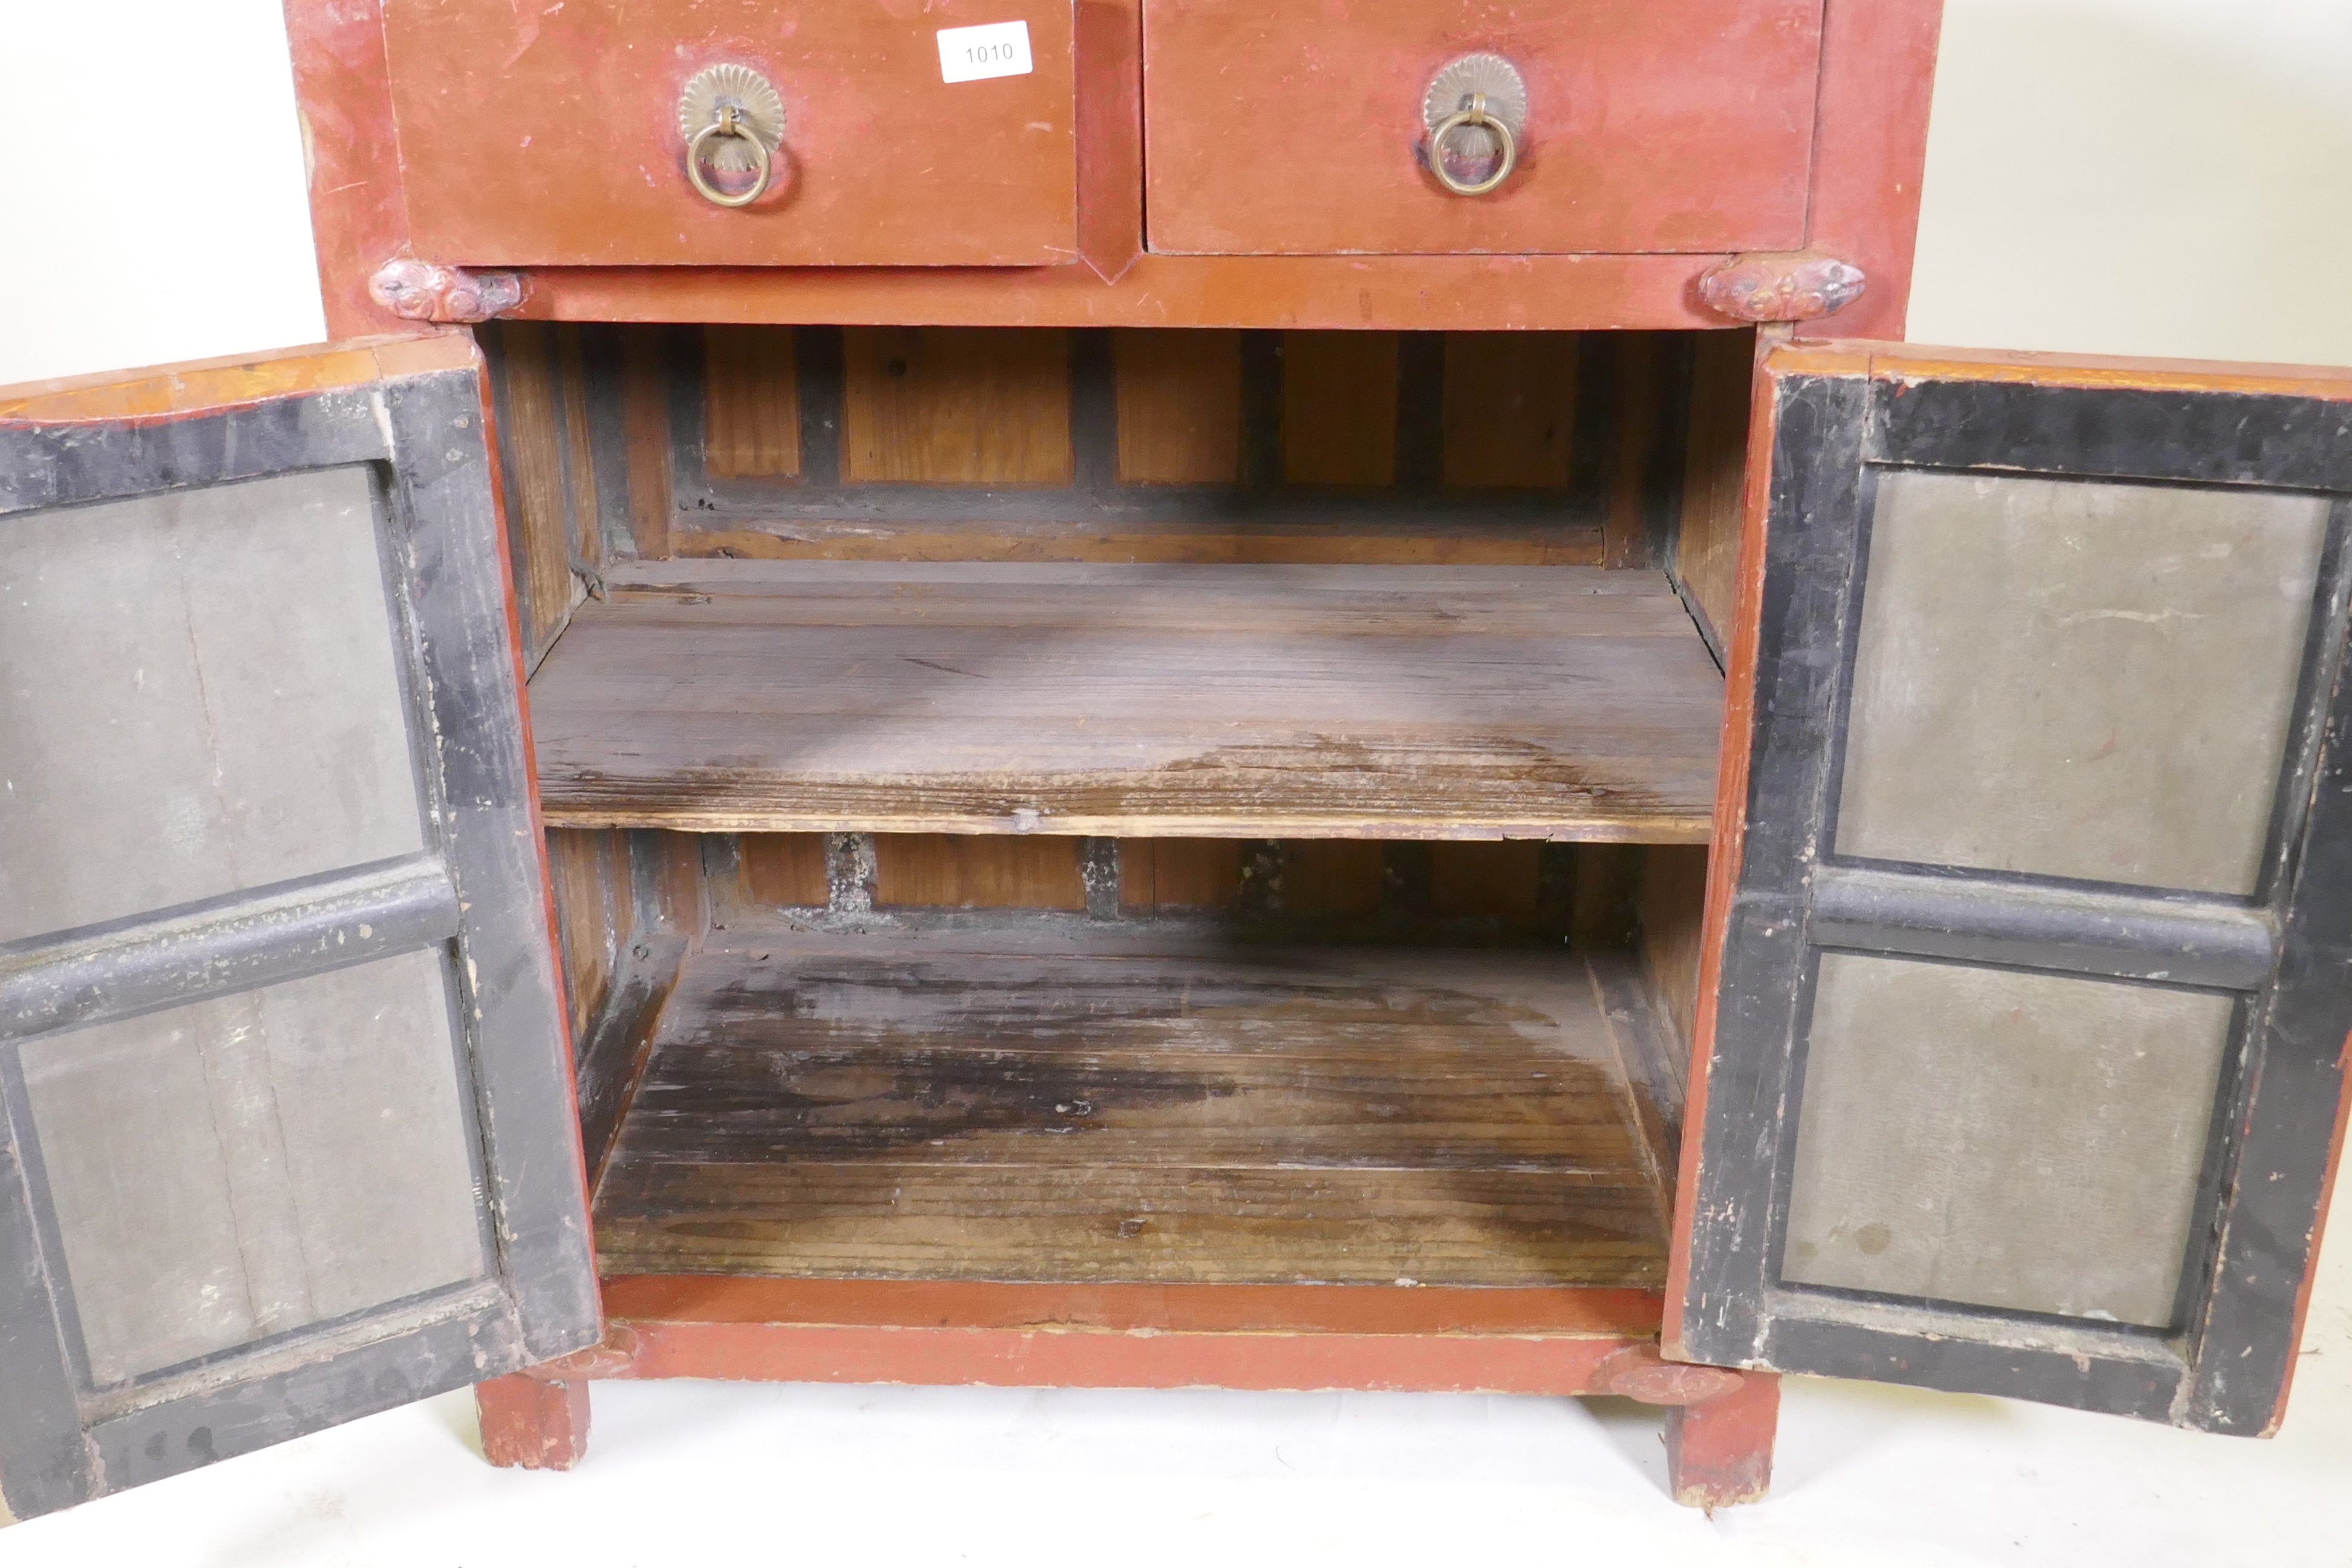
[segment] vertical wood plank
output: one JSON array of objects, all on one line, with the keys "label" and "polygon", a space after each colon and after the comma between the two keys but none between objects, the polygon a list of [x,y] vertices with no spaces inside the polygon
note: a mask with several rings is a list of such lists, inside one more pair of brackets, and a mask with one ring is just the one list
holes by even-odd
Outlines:
[{"label": "vertical wood plank", "polygon": [[1621,332],[1610,334],[1610,347],[1616,360],[1617,433],[1604,524],[1604,565],[1613,568],[1643,567],[1651,563],[1650,524],[1662,444],[1665,437],[1664,402],[1670,393],[1669,358],[1674,349],[1668,333]]},{"label": "vertical wood plank", "polygon": [[1122,839],[1118,841],[1119,900],[1122,911],[1148,918],[1155,913],[1154,889],[1157,840]]},{"label": "vertical wood plank", "polygon": [[1121,902],[1126,909],[1144,914],[1231,909],[1238,897],[1242,881],[1243,844],[1236,839],[1121,839]]},{"label": "vertical wood plank", "polygon": [[1444,482],[1449,486],[1534,489],[1564,489],[1570,481],[1580,337],[1570,333],[1464,332],[1445,334],[1444,372]]},{"label": "vertical wood plank", "polygon": [[1444,418],[1446,334],[1433,331],[1402,331],[1398,336],[1396,421],[1393,482],[1401,488],[1429,489],[1444,483],[1445,429]]},{"label": "vertical wood plank", "polygon": [[506,499],[527,653],[535,658],[551,640],[570,610],[573,585],[568,544],[571,531],[558,427],[560,414],[552,328],[547,322],[516,321],[500,323],[500,439],[511,481]]},{"label": "vertical wood plank", "polygon": [[638,327],[626,331],[623,339],[623,405],[626,448],[630,517],[637,554],[647,559],[667,559],[671,554],[673,486],[667,358],[663,327]]},{"label": "vertical wood plank", "polygon": [[796,477],[800,471],[800,414],[792,328],[762,325],[712,325],[703,328],[705,377],[704,464],[710,478],[730,479]]},{"label": "vertical wood plank", "polygon": [[1069,345],[1066,332],[1057,330],[866,327],[845,331],[844,480],[860,482],[1067,485],[1075,476],[1070,422]]},{"label": "vertical wood plank", "polygon": [[568,503],[569,547],[580,562],[600,566],[604,558],[599,516],[598,486],[589,412],[588,380],[580,326],[564,322],[553,327]]},{"label": "vertical wood plank", "polygon": [[1732,622],[1756,346],[1753,331],[1699,333],[1696,344],[1682,506],[1675,563],[1675,573],[1706,619],[1707,635],[1720,652]]},{"label": "vertical wood plank", "polygon": [[1279,910],[1293,916],[1370,915],[1381,910],[1386,882],[1383,845],[1376,840],[1294,840],[1284,845]]},{"label": "vertical wood plank", "polygon": [[1621,844],[1579,844],[1575,850],[1570,945],[1576,952],[1620,951],[1631,945],[1635,931],[1643,846]]},{"label": "vertical wood plank", "polygon": [[1087,907],[1079,839],[1076,837],[877,834],[875,901],[879,906],[951,908],[1010,908],[1083,910]]},{"label": "vertical wood plank", "polygon": [[1288,483],[1363,487],[1389,486],[1395,479],[1398,379],[1398,334],[1391,331],[1285,331],[1282,336],[1283,373],[1282,437],[1284,477]]},{"label": "vertical wood plank", "polygon": [[1534,919],[1539,909],[1539,863],[1542,846],[1534,841],[1433,842],[1430,847],[1431,912],[1441,918],[1487,916],[1517,919]]},{"label": "vertical wood plank", "polygon": [[1118,480],[1123,484],[1184,483],[1234,483],[1240,479],[1242,378],[1240,333],[1234,331],[1120,329],[1114,333],[1118,416]]},{"label": "vertical wood plank", "polygon": [[559,938],[571,1019],[576,1037],[593,1020],[609,988],[617,952],[628,938],[631,909],[625,889],[626,854],[622,836],[612,831],[551,829],[547,832],[548,858],[557,911]]},{"label": "vertical wood plank", "polygon": [[799,908],[823,908],[830,901],[824,834],[743,834],[737,839],[740,871],[744,894],[752,903]]},{"label": "vertical wood plank", "polygon": [[1695,1025],[1708,850],[1702,846],[1651,846],[1645,850],[1639,906],[1643,959],[1651,984],[1684,1046],[1692,1040]]}]

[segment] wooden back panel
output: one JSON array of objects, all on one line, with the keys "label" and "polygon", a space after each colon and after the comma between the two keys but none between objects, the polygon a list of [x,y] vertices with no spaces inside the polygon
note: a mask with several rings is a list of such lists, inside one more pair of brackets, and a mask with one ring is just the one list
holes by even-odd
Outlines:
[{"label": "wooden back panel", "polygon": [[1685,349],[1675,334],[1437,333],[861,327],[785,329],[710,325],[656,338],[676,502],[671,535],[646,554],[879,560],[1031,560],[1648,565],[1659,558],[1680,476]]}]

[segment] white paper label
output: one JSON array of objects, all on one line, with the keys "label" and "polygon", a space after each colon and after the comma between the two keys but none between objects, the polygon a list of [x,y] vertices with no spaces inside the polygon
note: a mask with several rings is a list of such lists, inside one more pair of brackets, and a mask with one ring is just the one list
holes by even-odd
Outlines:
[{"label": "white paper label", "polygon": [[937,34],[943,82],[954,83],[1028,74],[1034,70],[1026,21],[1011,22],[943,29]]}]

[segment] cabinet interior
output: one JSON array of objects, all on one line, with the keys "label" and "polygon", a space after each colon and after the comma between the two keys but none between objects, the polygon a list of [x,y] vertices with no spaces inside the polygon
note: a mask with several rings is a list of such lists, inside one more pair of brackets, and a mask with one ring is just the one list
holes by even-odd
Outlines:
[{"label": "cabinet interior", "polygon": [[1690,1033],[1721,692],[1715,627],[1728,625],[1753,335],[581,326],[509,321],[486,331],[603,1271],[1097,1282],[1661,1287]]}]

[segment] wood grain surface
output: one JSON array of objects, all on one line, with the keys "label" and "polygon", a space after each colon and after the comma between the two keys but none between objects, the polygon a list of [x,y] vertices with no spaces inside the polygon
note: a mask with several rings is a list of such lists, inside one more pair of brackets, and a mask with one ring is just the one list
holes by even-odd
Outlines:
[{"label": "wood grain surface", "polygon": [[[713,0],[656,10],[608,0],[514,10],[500,0],[387,0],[382,21],[412,240],[419,254],[469,265],[1027,266],[1075,260],[1077,253],[1071,0],[1034,0],[1026,5],[937,0],[919,10],[868,5],[787,7],[768,0]],[[768,193],[743,208],[726,209],[699,197],[687,181],[677,105],[683,84],[700,68],[724,61],[757,69],[782,96],[785,130]],[[1025,21],[1036,68],[1024,75],[945,84],[935,35],[945,26]]]},{"label": "wood grain surface", "polygon": [[703,461],[709,474],[725,479],[795,478],[801,473],[800,423],[793,331],[787,327],[711,327],[703,331],[706,396]]},{"label": "wood grain surface", "polygon": [[708,562],[616,568],[608,602],[586,604],[531,687],[544,805],[551,824],[733,831],[1022,831],[1150,837],[1506,837],[1698,843],[1706,840],[1722,685],[1678,600],[1657,574],[1572,569],[1182,567]]},{"label": "wood grain surface", "polygon": [[[1822,20],[1821,0],[1655,0],[1643,6],[1538,6],[1484,0],[1330,0],[1315,7],[1270,7],[1238,0],[1144,6],[1148,205],[1152,248],[1169,253],[1302,255],[1454,252],[1622,252],[1783,249],[1802,243]],[[1528,106],[1516,174],[1486,197],[1449,195],[1424,168],[1423,97],[1447,61],[1475,50],[1503,54],[1525,78]],[[1314,156],[1288,156],[1282,126],[1310,125]]]},{"label": "wood grain surface", "polygon": [[735,1272],[825,1277],[1238,1282],[1389,1282],[1652,1287],[1664,1276],[1664,1211],[1622,1065],[1584,964],[1558,955],[1275,948],[1216,957],[898,942],[840,937],[777,949],[709,947],[688,959],[597,1201],[597,1232],[604,1273]]}]

